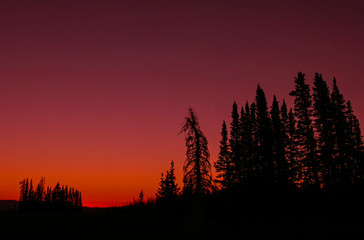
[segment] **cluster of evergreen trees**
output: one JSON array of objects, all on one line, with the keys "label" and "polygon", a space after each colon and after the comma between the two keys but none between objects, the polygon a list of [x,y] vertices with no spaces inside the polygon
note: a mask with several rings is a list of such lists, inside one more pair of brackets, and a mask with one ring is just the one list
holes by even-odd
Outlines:
[{"label": "cluster of evergreen trees", "polygon": [[[362,185],[364,181],[364,150],[359,122],[354,114],[350,101],[346,101],[340,91],[334,78],[331,92],[321,74],[315,73],[312,90],[306,82],[305,75],[300,72],[295,79],[295,88],[290,94],[294,99],[294,108],[288,108],[284,99],[280,105],[275,95],[269,108],[263,89],[258,84],[255,100],[239,108],[236,102],[233,103],[229,133],[225,120],[222,124],[220,147],[218,159],[214,164],[216,172],[216,179],[212,179],[207,140],[200,128],[197,116],[191,108],[183,124],[181,132],[185,134],[186,146],[186,160],[184,164],[183,194],[206,194],[219,187],[220,189],[237,191],[246,190],[277,189],[325,189],[331,191]],[[161,180],[157,195],[157,200],[177,198],[180,190],[175,182],[173,161],[171,168]]]},{"label": "cluster of evergreen trees", "polygon": [[242,107],[239,114],[237,105],[234,101],[229,135],[224,121],[222,125],[220,148],[218,160],[214,165],[217,173],[216,181],[223,188],[248,188],[278,186],[284,187],[295,186],[300,188],[337,189],[350,185],[362,183],[364,175],[363,143],[359,123],[353,112],[350,101],[346,101],[340,92],[334,77],[331,93],[321,74],[316,73],[313,83],[312,93],[303,73],[299,73],[295,79],[295,88],[290,94],[294,99],[294,107],[288,110],[284,99],[281,106],[274,95],[272,106],[268,108],[266,98],[263,89],[258,85],[255,101]]},{"label": "cluster of evergreen trees", "polygon": [[19,209],[24,211],[33,210],[63,210],[78,210],[82,209],[82,201],[81,192],[76,189],[72,188],[68,188],[68,186],[62,186],[58,182],[53,189],[45,186],[45,179],[43,176],[38,184],[34,189],[32,179],[29,180],[28,178],[24,179],[20,182],[20,188]]}]

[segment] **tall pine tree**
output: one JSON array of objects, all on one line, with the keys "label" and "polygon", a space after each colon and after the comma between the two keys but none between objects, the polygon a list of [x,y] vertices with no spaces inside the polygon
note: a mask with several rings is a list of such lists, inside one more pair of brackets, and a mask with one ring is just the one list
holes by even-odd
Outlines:
[{"label": "tall pine tree", "polygon": [[318,164],[317,164],[320,168],[322,175],[322,183],[326,186],[330,188],[336,186],[338,183],[337,165],[334,161],[333,154],[334,147],[333,128],[333,114],[331,101],[330,94],[328,87],[326,83],[323,79],[321,74],[316,73],[313,84],[314,84],[313,91],[313,115],[315,119],[314,123],[317,137],[317,158]]},{"label": "tall pine tree", "polygon": [[320,186],[318,171],[319,166],[316,160],[316,145],[314,137],[314,133],[312,123],[312,103],[309,86],[306,82],[305,75],[300,71],[295,79],[295,89],[289,95],[294,97],[294,113],[296,125],[295,136],[296,159],[297,173],[300,175],[296,176],[298,187],[307,187],[311,185],[318,187]]},{"label": "tall pine tree", "polygon": [[242,187],[243,182],[242,167],[242,157],[241,134],[241,127],[238,110],[238,106],[237,106],[236,102],[233,103],[232,112],[232,121],[230,125],[230,137],[229,141],[230,151],[230,156],[232,168],[232,179],[234,186],[239,188]]},{"label": "tall pine tree", "polygon": [[256,93],[256,131],[255,135],[258,145],[258,152],[261,154],[258,154],[258,184],[268,185],[274,183],[274,166],[272,158],[272,151],[273,143],[271,122],[268,110],[265,94],[262,88],[258,85]]},{"label": "tall pine tree", "polygon": [[271,114],[272,130],[273,136],[272,134],[273,144],[273,161],[275,165],[275,182],[279,185],[284,186],[288,186],[288,165],[287,160],[285,157],[285,148],[286,138],[285,129],[282,121],[278,102],[274,94],[272,106],[270,114]]},{"label": "tall pine tree", "polygon": [[253,131],[252,116],[249,104],[250,103],[246,102],[245,107],[245,112],[243,116],[241,118],[241,126],[242,124],[241,132],[242,136],[241,137],[242,152],[243,160],[242,165],[244,181],[245,188],[249,186],[253,180],[253,150],[254,152],[253,143]]},{"label": "tall pine tree", "polygon": [[214,164],[215,169],[217,174],[216,178],[216,182],[221,185],[221,187],[225,189],[227,188],[231,188],[232,186],[232,164],[231,164],[229,148],[228,141],[228,136],[227,129],[225,121],[223,121],[222,125],[221,136],[220,145],[220,149],[218,157],[218,159]]},{"label": "tall pine tree", "polygon": [[353,183],[353,176],[354,172],[352,159],[350,156],[350,146],[349,148],[350,141],[349,136],[350,138],[349,124],[348,126],[346,104],[343,96],[340,92],[335,77],[333,80],[333,86],[331,95],[331,99],[333,119],[333,137],[334,145],[333,154],[334,160],[338,165],[338,172],[337,170],[338,178],[338,183],[346,185]]},{"label": "tall pine tree", "polygon": [[184,185],[184,192],[193,194],[200,195],[206,194],[210,192],[212,188],[212,183],[211,166],[209,160],[210,155],[208,149],[208,143],[207,139],[201,130],[198,119],[195,113],[192,108],[189,108],[188,115],[185,119],[182,128],[180,132],[185,134],[186,146],[187,147],[186,154],[186,160],[183,167],[184,175],[183,179]]}]

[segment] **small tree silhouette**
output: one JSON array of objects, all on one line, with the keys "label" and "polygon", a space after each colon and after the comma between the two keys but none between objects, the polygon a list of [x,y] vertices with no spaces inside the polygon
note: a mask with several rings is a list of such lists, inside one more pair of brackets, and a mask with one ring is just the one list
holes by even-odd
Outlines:
[{"label": "small tree silhouette", "polygon": [[158,191],[156,195],[157,201],[165,201],[169,202],[175,200],[178,196],[180,189],[177,184],[176,181],[174,163],[172,159],[171,164],[170,171],[166,171],[166,174],[164,178],[163,173],[161,174],[161,178],[160,185]]},{"label": "small tree silhouette", "polygon": [[138,203],[141,205],[144,205],[144,194],[142,189],[139,195]]}]

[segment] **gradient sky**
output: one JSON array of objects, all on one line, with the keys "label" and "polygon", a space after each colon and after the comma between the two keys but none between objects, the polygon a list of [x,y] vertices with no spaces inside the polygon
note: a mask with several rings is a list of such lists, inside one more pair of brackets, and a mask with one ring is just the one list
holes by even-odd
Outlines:
[{"label": "gradient sky", "polygon": [[48,185],[54,186],[57,181],[78,188],[82,193],[85,206],[110,206],[121,205],[137,197],[142,188],[147,198],[155,195],[161,173],[168,169],[171,160],[175,160],[177,179],[181,182],[185,152],[184,137],[178,133],[189,106],[193,107],[199,116],[201,127],[208,139],[212,162],[216,161],[222,120],[230,121],[231,106],[235,99],[240,106],[246,99],[253,100],[258,82],[265,91],[270,103],[274,92],[280,101],[284,98],[291,104],[292,100],[288,94],[294,87],[293,79],[299,71],[304,72],[310,84],[315,72],[320,72],[331,87],[333,75],[337,78],[338,84],[346,99],[352,100],[355,113],[363,123],[364,117],[363,93],[364,41],[364,1],[63,1],[31,1],[1,0],[0,8],[0,199],[18,199],[19,191],[18,182],[28,176],[37,182],[44,175]]}]

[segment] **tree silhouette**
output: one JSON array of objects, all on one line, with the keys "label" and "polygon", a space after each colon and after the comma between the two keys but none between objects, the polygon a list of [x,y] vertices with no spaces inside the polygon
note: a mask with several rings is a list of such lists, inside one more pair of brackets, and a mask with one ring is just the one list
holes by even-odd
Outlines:
[{"label": "tree silhouette", "polygon": [[158,190],[156,195],[157,201],[166,202],[171,202],[177,199],[180,189],[177,184],[176,181],[174,163],[172,159],[170,169],[166,171],[166,173],[165,178],[162,172],[161,177],[161,179]]},{"label": "tree silhouette", "polygon": [[333,130],[333,118],[332,107],[329,90],[327,84],[323,79],[321,74],[316,73],[314,78],[313,97],[313,115],[315,118],[315,125],[317,144],[317,160],[320,165],[320,171],[322,175],[323,180],[322,181],[326,186],[331,187],[336,186],[338,181],[337,172],[337,165],[334,161],[333,154],[334,145]]},{"label": "tree silhouette", "polygon": [[352,108],[351,101],[347,101],[347,111],[346,111],[348,122],[348,127],[347,131],[348,137],[348,151],[350,160],[353,164],[353,179],[355,183],[363,183],[364,174],[363,161],[364,161],[363,144],[360,126],[358,120],[354,114]]},{"label": "tree silhouette", "polygon": [[350,156],[351,151],[350,148],[350,134],[349,126],[347,118],[347,113],[346,104],[343,96],[340,92],[334,77],[333,82],[333,86],[331,95],[333,128],[333,136],[334,146],[333,153],[334,161],[339,165],[338,178],[339,183],[346,185],[353,183],[353,176],[354,172],[353,165],[353,160]]},{"label": "tree silhouette", "polygon": [[245,188],[249,187],[250,183],[252,182],[253,176],[253,172],[252,167],[253,169],[254,154],[253,156],[254,149],[253,144],[254,140],[253,135],[253,123],[251,110],[248,102],[246,102],[245,107],[245,111],[242,110],[241,119],[241,139],[242,153],[242,157],[243,175]]},{"label": "tree silhouette", "polygon": [[233,187],[242,187],[243,182],[242,165],[242,157],[241,134],[241,126],[239,116],[237,103],[234,101],[232,109],[232,115],[231,113],[232,121],[230,125],[230,137],[229,141],[230,153],[231,166],[232,172],[231,170],[232,177],[231,175]]},{"label": "tree silhouette", "polygon": [[295,97],[294,104],[294,113],[296,125],[295,136],[294,138],[297,151],[296,152],[296,166],[299,168],[297,172],[298,174],[296,182],[299,186],[304,187],[311,185],[319,186],[318,169],[318,162],[317,164],[315,149],[316,151],[316,144],[314,138],[314,132],[312,124],[312,102],[310,93],[310,89],[308,84],[306,84],[305,75],[302,73],[300,71],[295,79],[295,89],[289,94]]},{"label": "tree silhouette", "polygon": [[68,186],[62,186],[58,182],[52,191],[52,187],[45,187],[45,178],[41,176],[41,179],[34,191],[33,187],[32,180],[27,178],[20,181],[20,187],[19,208],[20,210],[29,211],[35,210],[46,211],[61,211],[78,210],[82,209],[81,192],[72,188],[68,191]]},{"label": "tree silhouette", "polygon": [[139,195],[138,201],[139,205],[144,205],[144,194],[142,189]]},{"label": "tree silhouette", "polygon": [[[274,161],[276,171],[275,174],[276,179],[275,180],[277,184],[282,185],[287,185],[289,177],[288,169],[288,165],[285,152],[285,146],[287,135],[286,137],[285,128],[282,121],[278,102],[274,94],[273,100],[272,107],[270,112],[271,116],[273,139],[273,151],[272,149],[273,157],[273,163]],[[285,116],[287,113],[285,108],[285,110]]]},{"label": "tree silhouette", "polygon": [[223,121],[222,125],[221,136],[220,145],[220,149],[218,157],[218,159],[214,164],[215,169],[217,174],[216,178],[216,182],[221,185],[222,188],[230,188],[232,185],[232,166],[230,159],[230,155],[228,141],[228,136],[227,129],[225,121]]},{"label": "tree silhouette", "polygon": [[296,180],[297,172],[300,169],[297,167],[296,156],[297,151],[294,138],[296,129],[295,128],[295,121],[293,111],[291,107],[290,110],[287,116],[286,115],[286,111],[287,107],[284,101],[281,108],[281,114],[283,123],[285,130],[285,151],[286,157],[285,157],[288,163],[289,171],[289,184],[293,184]]},{"label": "tree silhouette", "polygon": [[258,184],[268,185],[274,183],[274,165],[272,159],[272,149],[273,145],[272,136],[272,130],[270,117],[268,111],[267,103],[266,99],[265,94],[262,88],[258,85],[256,93],[256,129],[256,133],[255,133],[258,146],[258,152],[260,153],[258,156]]},{"label": "tree silhouette", "polygon": [[35,197],[36,201],[40,202],[43,201],[44,196],[45,192],[45,178],[43,177],[41,177],[41,179],[37,186],[35,194]]},{"label": "tree silhouette", "polygon": [[201,130],[199,124],[198,119],[192,108],[189,108],[188,115],[185,119],[180,132],[185,134],[186,148],[187,146],[186,155],[186,160],[183,167],[184,175],[183,179],[184,185],[184,193],[190,193],[199,195],[209,193],[212,187],[212,183],[211,166],[209,160],[210,155],[208,149],[208,142],[205,136]]}]

